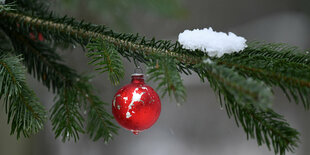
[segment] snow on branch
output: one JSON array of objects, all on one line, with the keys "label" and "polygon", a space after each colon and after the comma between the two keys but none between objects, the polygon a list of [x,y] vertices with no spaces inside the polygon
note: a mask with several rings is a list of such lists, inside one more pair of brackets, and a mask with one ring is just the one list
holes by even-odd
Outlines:
[{"label": "snow on branch", "polygon": [[242,51],[243,49],[247,47],[245,38],[238,36],[231,32],[227,34],[223,32],[218,32],[214,31],[211,27],[209,28],[189,30],[186,30],[182,33],[179,34],[178,41],[182,44],[185,49],[193,50],[200,50],[208,54],[209,56],[214,57],[220,57],[226,53],[230,53]]}]

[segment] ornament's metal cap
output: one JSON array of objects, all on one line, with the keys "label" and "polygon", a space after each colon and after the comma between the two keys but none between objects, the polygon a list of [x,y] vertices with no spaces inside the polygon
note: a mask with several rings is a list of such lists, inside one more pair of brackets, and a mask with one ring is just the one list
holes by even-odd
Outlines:
[{"label": "ornament's metal cap", "polygon": [[140,73],[134,73],[130,75],[132,76],[130,77],[137,76],[144,76],[144,74]]},{"label": "ornament's metal cap", "polygon": [[131,75],[132,81],[130,82],[135,83],[144,84],[144,74],[140,73],[135,73]]},{"label": "ornament's metal cap", "polygon": [[143,79],[144,78],[144,74],[140,73],[134,73],[130,76],[133,78],[138,79]]}]

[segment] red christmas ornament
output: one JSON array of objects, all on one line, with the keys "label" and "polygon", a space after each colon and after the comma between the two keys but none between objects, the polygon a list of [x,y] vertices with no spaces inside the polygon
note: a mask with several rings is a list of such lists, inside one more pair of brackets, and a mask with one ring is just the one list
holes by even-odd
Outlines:
[{"label": "red christmas ornament", "polygon": [[157,93],[149,86],[144,83],[143,74],[133,74],[131,83],[123,87],[116,93],[112,102],[112,112],[115,118],[120,125],[126,129],[130,130],[136,135],[140,132],[151,127],[157,120],[160,114],[161,110],[161,104],[160,99]]},{"label": "red christmas ornament", "polygon": [[[40,33],[39,31],[37,36],[33,35],[35,34],[31,32],[29,34],[30,39],[34,40],[34,41],[38,40],[39,41],[44,41],[44,38],[41,32]],[[17,22],[17,26],[19,29],[20,26]]]},{"label": "red christmas ornament", "polygon": [[44,41],[44,37],[43,37],[42,33],[39,32],[37,36],[33,35],[35,34],[31,32],[29,34],[30,39],[35,40],[33,41],[39,40],[40,41]]}]

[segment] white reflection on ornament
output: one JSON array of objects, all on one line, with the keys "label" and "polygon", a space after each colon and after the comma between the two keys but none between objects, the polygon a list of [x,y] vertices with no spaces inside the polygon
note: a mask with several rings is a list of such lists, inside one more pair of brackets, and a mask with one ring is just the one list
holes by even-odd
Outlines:
[{"label": "white reflection on ornament", "polygon": [[[132,94],[132,100],[128,107],[127,113],[126,114],[126,118],[130,118],[132,116],[129,111],[131,108],[132,110],[132,106],[134,106],[134,102],[143,102],[144,105],[144,101],[141,100],[142,95],[146,92],[139,93],[141,94],[137,93],[137,92],[139,88],[136,88]],[[147,89],[146,87],[142,87],[143,90],[143,88],[147,90]]]},{"label": "white reflection on ornament", "polygon": [[119,93],[118,95],[114,97],[113,104],[114,108],[115,106],[116,98],[121,96]]},{"label": "white reflection on ornament", "polygon": [[125,104],[128,99],[128,97],[123,97],[124,101],[125,99]]},{"label": "white reflection on ornament", "polygon": [[128,113],[127,111],[126,116],[126,118],[130,118],[132,116],[129,111]]}]

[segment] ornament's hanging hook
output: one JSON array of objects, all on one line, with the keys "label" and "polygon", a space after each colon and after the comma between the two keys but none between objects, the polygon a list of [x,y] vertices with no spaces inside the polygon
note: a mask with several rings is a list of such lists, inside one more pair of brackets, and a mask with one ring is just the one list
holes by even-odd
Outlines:
[{"label": "ornament's hanging hook", "polygon": [[143,70],[140,65],[140,62],[139,61],[135,61],[135,66],[136,66],[134,70],[134,74],[143,74]]}]

